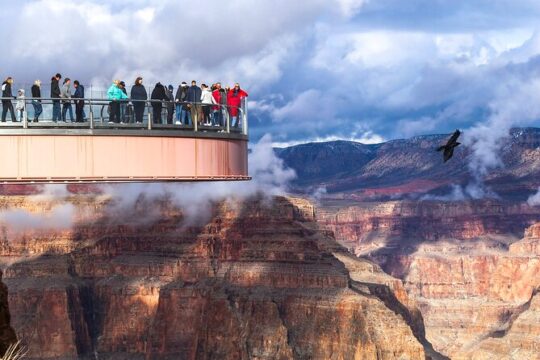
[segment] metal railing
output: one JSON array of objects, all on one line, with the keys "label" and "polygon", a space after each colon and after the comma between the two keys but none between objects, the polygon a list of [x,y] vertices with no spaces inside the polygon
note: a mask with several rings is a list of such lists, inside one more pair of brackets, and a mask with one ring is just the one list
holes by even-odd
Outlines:
[{"label": "metal railing", "polygon": [[124,100],[63,98],[10,98],[0,97],[2,111],[0,120],[0,128],[66,128],[89,129],[101,128],[142,129],[166,129],[183,130],[197,132],[218,132],[242,134],[248,136],[247,102],[244,98],[240,107],[226,105],[154,100],[140,100],[128,99]]}]

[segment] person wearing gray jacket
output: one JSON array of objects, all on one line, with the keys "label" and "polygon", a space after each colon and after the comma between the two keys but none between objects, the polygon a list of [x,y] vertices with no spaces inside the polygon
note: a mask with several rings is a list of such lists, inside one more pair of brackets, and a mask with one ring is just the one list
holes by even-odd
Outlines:
[{"label": "person wearing gray jacket", "polygon": [[66,114],[69,110],[70,121],[72,122],[74,121],[71,100],[72,95],[71,92],[71,88],[70,86],[71,82],[69,78],[66,78],[61,89],[62,107],[62,121],[67,122],[66,118]]}]

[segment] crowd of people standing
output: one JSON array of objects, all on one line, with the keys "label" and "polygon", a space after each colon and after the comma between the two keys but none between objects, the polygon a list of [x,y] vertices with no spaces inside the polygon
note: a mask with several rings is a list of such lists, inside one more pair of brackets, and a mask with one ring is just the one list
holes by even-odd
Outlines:
[{"label": "crowd of people standing", "polygon": [[[107,91],[107,99],[109,103],[109,122],[118,123],[143,123],[146,105],[150,99],[152,122],[158,124],[163,123],[162,115],[165,106],[166,124],[175,124],[181,126],[192,126],[195,122],[200,126],[210,126],[223,127],[227,114],[230,119],[230,125],[235,128],[240,126],[240,110],[248,93],[237,83],[231,88],[227,87],[223,88],[220,82],[209,85],[203,84],[199,87],[196,81],[192,81],[190,86],[185,82],[181,82],[175,92],[172,85],[165,86],[158,82],[148,96],[142,77],[137,77],[128,96],[128,92],[124,81],[115,80]],[[51,78],[50,95],[52,102],[52,122],[64,121],[77,122],[84,122],[86,117],[84,109],[85,103],[85,95],[84,86],[77,80],[72,82],[70,78],[62,79],[62,75],[58,73]],[[15,110],[19,113],[21,121],[26,110],[26,99],[24,89],[19,89],[15,98],[12,93],[13,77],[8,77],[2,84],[2,114],[1,121],[5,122],[8,111],[13,122],[17,121]],[[31,88],[31,101],[34,111],[33,121],[38,122],[43,111],[41,87],[41,80],[36,80]],[[11,99],[17,99],[15,109]],[[73,104],[75,108],[75,120],[73,114]]]}]

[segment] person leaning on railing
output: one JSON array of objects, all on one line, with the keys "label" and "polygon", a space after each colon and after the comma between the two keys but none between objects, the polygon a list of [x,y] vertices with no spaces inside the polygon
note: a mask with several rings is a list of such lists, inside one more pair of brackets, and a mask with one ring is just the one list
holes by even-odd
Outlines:
[{"label": "person leaning on railing", "polygon": [[148,95],[146,90],[142,83],[144,78],[138,76],[134,85],[131,89],[131,100],[133,100],[133,105],[135,116],[136,123],[142,123],[143,119],[146,102]]},{"label": "person leaning on railing", "polygon": [[113,83],[108,90],[107,93],[108,100],[110,100],[110,118],[109,122],[120,123],[120,101],[124,99],[128,99],[127,95],[119,88],[120,80],[114,80]]},{"label": "person leaning on railing", "polygon": [[43,109],[41,102],[41,82],[40,80],[36,80],[31,88],[32,102],[32,103],[34,110],[34,122],[38,122]]},{"label": "person leaning on railing", "polygon": [[78,99],[76,100],[75,101],[75,108],[76,122],[84,122],[84,86],[80,84],[79,80],[75,80],[74,83],[75,92],[73,96],[73,98]]}]

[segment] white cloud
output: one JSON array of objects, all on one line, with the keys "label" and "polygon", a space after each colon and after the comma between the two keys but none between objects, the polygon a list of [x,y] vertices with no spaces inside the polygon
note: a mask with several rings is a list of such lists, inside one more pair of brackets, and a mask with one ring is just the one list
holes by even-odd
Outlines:
[{"label": "white cloud", "polygon": [[368,145],[371,144],[379,144],[387,140],[377,134],[376,134],[369,131],[364,133],[359,136],[339,136],[333,135],[325,137],[310,138],[310,139],[292,141],[284,142],[273,142],[272,146],[276,148],[284,148],[303,144],[308,143],[316,143],[329,142],[341,140],[356,142]]},{"label": "white cloud", "polygon": [[527,203],[531,206],[539,206],[540,204],[540,188],[539,188],[536,194],[532,195],[528,198]]},{"label": "white cloud", "polygon": [[337,0],[338,3],[341,11],[344,16],[349,17],[353,16],[360,8],[366,4],[369,0]]},{"label": "white cloud", "polygon": [[[112,222],[117,219],[130,220],[138,202],[142,200],[149,201],[165,198],[183,210],[186,218],[184,223],[189,224],[202,221],[206,221],[211,214],[211,205],[218,201],[226,201],[232,199],[242,199],[259,195],[267,198],[278,195],[285,195],[289,184],[296,176],[294,170],[286,167],[282,159],[278,158],[273,151],[271,136],[265,136],[252,147],[249,157],[249,170],[252,180],[247,182],[212,182],[185,184],[136,184],[103,186],[103,192],[111,196],[112,200],[111,206],[107,211],[107,216]],[[146,221],[152,222],[159,218],[159,212],[145,215]]]},{"label": "white cloud", "polygon": [[4,56],[0,57],[0,67],[6,75],[15,76],[16,87],[40,77],[46,85],[51,75],[59,71],[65,75],[94,85],[93,90],[109,85],[112,78],[120,78],[131,84],[137,75],[143,75],[148,87],[159,81],[173,84],[194,79],[206,82],[221,81],[228,84],[238,81],[250,92],[250,103],[258,107],[252,114],[252,134],[258,138],[270,131],[279,142],[292,142],[312,138],[345,137],[370,131],[385,138],[431,132],[444,132],[488,118],[489,105],[497,96],[497,91],[511,84],[516,66],[521,65],[524,77],[535,77],[537,65],[531,61],[540,54],[539,35],[534,35],[540,8],[533,0],[502,1],[470,0],[466,5],[462,2],[411,0],[315,0],[307,2],[282,0],[253,2],[249,0],[210,0],[201,4],[183,0],[119,0],[112,2],[101,0],[64,1],[58,0],[27,0],[18,2],[5,2],[0,18],[5,31],[0,34]]}]

